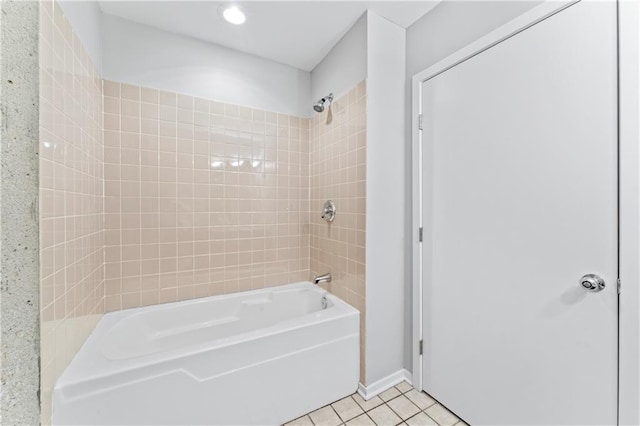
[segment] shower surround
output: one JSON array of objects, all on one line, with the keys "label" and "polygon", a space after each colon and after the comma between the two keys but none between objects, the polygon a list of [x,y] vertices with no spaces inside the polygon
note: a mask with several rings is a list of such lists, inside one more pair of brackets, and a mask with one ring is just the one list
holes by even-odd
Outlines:
[{"label": "shower surround", "polygon": [[[102,80],[57,2],[40,2],[41,125],[40,130],[41,393],[43,425],[50,422],[52,386],[105,312],[274,286],[310,279],[312,275],[331,271],[334,281],[325,287],[360,311],[361,382],[364,378],[365,250],[365,205],[366,89],[364,81],[332,103],[333,122],[327,123],[327,110],[311,118],[288,115],[115,82]],[[320,211],[327,198],[335,202],[339,213],[331,225],[321,220]]]},{"label": "shower surround", "polygon": [[[331,108],[332,122],[327,122],[328,109],[310,119],[213,101],[195,97],[109,81],[104,81],[105,234],[105,304],[108,311],[256,289],[310,279],[311,275],[332,272],[334,282],[323,286],[361,311],[361,346],[364,342],[365,287],[366,83],[362,82],[334,102]],[[333,199],[338,209],[335,221],[330,225],[320,219],[320,211],[326,199]]]}]

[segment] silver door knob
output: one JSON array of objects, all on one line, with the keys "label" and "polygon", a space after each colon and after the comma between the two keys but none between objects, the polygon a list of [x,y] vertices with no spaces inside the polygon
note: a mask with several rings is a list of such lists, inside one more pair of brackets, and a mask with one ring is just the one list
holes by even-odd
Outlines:
[{"label": "silver door knob", "polygon": [[605,287],[605,283],[604,279],[599,276],[595,274],[585,274],[580,280],[580,284],[586,289],[592,292],[597,292],[603,290]]}]

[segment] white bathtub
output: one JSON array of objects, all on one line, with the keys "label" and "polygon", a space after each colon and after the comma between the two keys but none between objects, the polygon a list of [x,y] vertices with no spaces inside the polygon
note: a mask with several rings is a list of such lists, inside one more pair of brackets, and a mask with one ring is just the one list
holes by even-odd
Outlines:
[{"label": "white bathtub", "polygon": [[[357,389],[359,374],[359,312],[341,300],[308,283],[299,283],[267,289],[115,312],[105,315],[56,384],[53,395],[53,425],[77,424],[90,425],[177,424],[259,425],[280,424],[348,395]],[[326,294],[327,307],[323,310],[322,299]]]}]

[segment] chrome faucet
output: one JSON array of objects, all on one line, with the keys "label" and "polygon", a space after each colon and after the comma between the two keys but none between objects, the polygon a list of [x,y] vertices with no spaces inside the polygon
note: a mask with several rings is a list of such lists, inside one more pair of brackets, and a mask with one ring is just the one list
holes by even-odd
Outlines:
[{"label": "chrome faucet", "polygon": [[314,277],[313,282],[316,286],[317,285],[323,282],[331,282],[332,280],[332,278],[331,273],[324,273],[326,274],[319,275]]}]

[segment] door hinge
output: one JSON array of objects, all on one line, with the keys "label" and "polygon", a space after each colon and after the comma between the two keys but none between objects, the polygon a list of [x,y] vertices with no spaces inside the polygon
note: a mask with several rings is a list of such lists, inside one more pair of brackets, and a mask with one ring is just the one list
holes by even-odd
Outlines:
[{"label": "door hinge", "polygon": [[617,280],[617,293],[620,294],[621,294],[621,280],[619,277]]},{"label": "door hinge", "polygon": [[419,343],[419,355],[423,355],[423,340],[420,340]]},{"label": "door hinge", "polygon": [[419,242],[423,242],[423,227],[420,227],[419,230]]},{"label": "door hinge", "polygon": [[418,119],[418,126],[419,130],[423,130],[423,115],[421,114],[419,114]]}]

